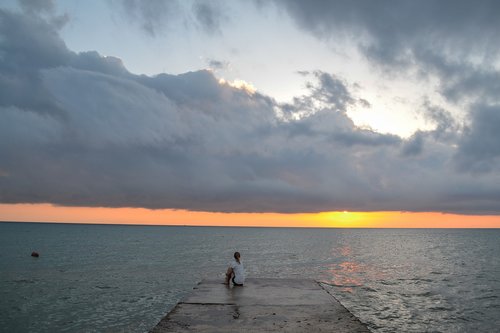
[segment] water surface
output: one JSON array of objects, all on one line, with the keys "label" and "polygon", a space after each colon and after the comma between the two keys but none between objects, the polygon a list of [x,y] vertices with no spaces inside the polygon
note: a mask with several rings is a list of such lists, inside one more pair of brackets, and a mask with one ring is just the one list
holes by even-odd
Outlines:
[{"label": "water surface", "polygon": [[[15,223],[0,223],[0,331],[12,332],[145,332],[157,323],[167,311],[199,281],[204,278],[223,277],[227,263],[236,249],[240,251],[249,277],[311,278],[325,282],[341,302],[375,332],[427,332],[494,332],[500,325],[500,230],[404,229],[322,229],[254,228],[128,226]],[[30,253],[35,250],[41,254],[40,258],[31,258]]]}]

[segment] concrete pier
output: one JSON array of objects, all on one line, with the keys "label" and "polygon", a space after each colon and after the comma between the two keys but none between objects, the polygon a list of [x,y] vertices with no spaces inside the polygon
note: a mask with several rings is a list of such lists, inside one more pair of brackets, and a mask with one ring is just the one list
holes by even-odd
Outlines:
[{"label": "concrete pier", "polygon": [[295,279],[263,279],[247,279],[244,287],[230,287],[222,284],[220,280],[204,280],[195,287],[192,293],[180,302],[152,329],[150,333],[171,332],[345,332],[353,332],[366,333],[370,332],[367,327],[356,318],[317,282],[313,280]]}]

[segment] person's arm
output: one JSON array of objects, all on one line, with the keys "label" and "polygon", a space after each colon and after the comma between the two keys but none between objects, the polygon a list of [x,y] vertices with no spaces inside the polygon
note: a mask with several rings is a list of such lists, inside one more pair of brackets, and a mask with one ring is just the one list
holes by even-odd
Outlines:
[{"label": "person's arm", "polygon": [[231,276],[233,273],[233,269],[232,267],[228,267],[226,274],[225,283],[227,285],[229,285],[229,283]]}]

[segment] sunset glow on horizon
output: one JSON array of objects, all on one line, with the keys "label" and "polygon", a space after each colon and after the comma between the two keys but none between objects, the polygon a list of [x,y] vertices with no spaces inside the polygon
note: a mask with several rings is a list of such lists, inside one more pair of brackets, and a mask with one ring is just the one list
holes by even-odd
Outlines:
[{"label": "sunset glow on horizon", "polygon": [[55,206],[50,204],[0,204],[0,221],[11,222],[45,222],[99,224],[115,224],[183,226],[216,226],[239,227],[297,227],[330,228],[500,228],[500,216],[494,215],[465,215],[430,212],[350,212],[346,211],[336,212],[304,213],[285,214],[281,213],[236,213],[206,212],[164,209],[154,210],[142,208],[72,207]]}]

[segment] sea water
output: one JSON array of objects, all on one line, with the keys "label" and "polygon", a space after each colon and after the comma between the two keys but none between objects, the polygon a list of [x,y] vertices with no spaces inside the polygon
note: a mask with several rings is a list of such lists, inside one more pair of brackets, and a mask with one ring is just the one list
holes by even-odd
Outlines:
[{"label": "sea water", "polygon": [[[245,228],[88,225],[25,223],[0,223],[0,332],[145,332],[152,328],[165,314],[203,278],[219,278],[223,281],[224,273],[234,251],[240,251],[249,277],[310,278],[324,282],[342,303],[374,332],[494,332],[500,329],[500,230],[462,229],[339,229]],[[41,253],[39,258],[30,257],[32,250]]]}]

